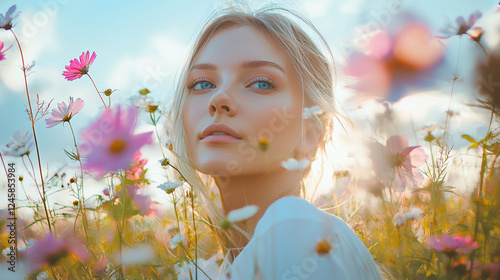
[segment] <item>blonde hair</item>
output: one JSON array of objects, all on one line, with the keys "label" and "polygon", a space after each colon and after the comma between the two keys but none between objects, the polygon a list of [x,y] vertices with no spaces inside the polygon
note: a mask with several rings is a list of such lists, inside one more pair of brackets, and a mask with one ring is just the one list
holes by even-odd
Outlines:
[{"label": "blonde hair", "polygon": [[[269,6],[250,13],[236,7],[230,7],[212,15],[212,19],[205,25],[197,38],[181,73],[168,116],[171,121],[172,131],[167,131],[173,143],[173,151],[176,156],[172,159],[173,165],[177,167],[191,185],[205,211],[212,230],[216,234],[225,255],[232,244],[227,233],[222,230],[219,225],[221,220],[225,218],[216,206],[210,195],[208,185],[209,177],[206,185],[190,162],[186,147],[186,135],[183,127],[182,112],[187,96],[187,78],[194,63],[212,38],[221,31],[231,28],[245,26],[253,27],[266,34],[282,48],[290,59],[298,77],[303,96],[303,107],[319,106],[323,113],[314,118],[319,125],[324,136],[319,146],[325,155],[325,145],[332,141],[333,124],[334,118],[348,120],[346,116],[338,112],[334,95],[334,84],[336,77],[332,53],[323,37],[310,21],[297,13],[281,7]],[[331,66],[328,60],[301,27],[280,13],[285,13],[296,17],[309,28],[315,32],[326,49],[332,61]],[[249,239],[252,236],[240,228],[234,227]],[[300,187],[301,195],[305,196],[304,183]],[[310,167],[304,174],[309,174]]]}]

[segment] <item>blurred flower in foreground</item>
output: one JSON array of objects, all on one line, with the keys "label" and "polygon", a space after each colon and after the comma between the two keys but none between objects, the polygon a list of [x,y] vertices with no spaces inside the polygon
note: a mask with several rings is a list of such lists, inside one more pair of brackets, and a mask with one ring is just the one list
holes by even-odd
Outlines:
[{"label": "blurred flower in foreground", "polygon": [[82,109],[84,105],[84,101],[79,98],[75,101],[73,101],[73,97],[69,97],[69,106],[64,102],[58,103],[58,109],[53,109],[51,114],[53,117],[48,118],[45,120],[48,128],[50,128],[64,122],[69,122],[71,118],[75,115]]},{"label": "blurred flower in foreground", "polygon": [[131,248],[127,248],[123,250],[122,255],[122,265],[145,263],[150,261],[153,260],[154,255],[154,251],[152,247],[150,245],[144,244]]},{"label": "blurred flower in foreground", "polygon": [[152,204],[153,204],[150,197],[146,195],[139,193],[140,186],[139,188],[138,184],[133,186],[127,186],[127,195],[131,200],[133,205],[138,209],[140,214],[144,216],[144,215],[148,215],[151,214],[152,210]]},{"label": "blurred flower in foreground", "polygon": [[4,43],[2,42],[0,42],[0,61],[5,60],[5,52],[9,49],[10,49],[11,46],[2,51],[2,50],[4,47]]},{"label": "blurred flower in foreground", "polygon": [[88,53],[83,52],[79,58],[79,61],[78,59],[74,59],[70,61],[70,65],[69,66],[65,66],[66,71],[65,71],[61,74],[69,81],[70,81],[81,78],[84,75],[88,73],[90,67],[94,61],[96,57],[96,53],[94,52],[93,52],[91,57],[89,51],[86,52]]},{"label": "blurred flower in foreground", "polygon": [[132,159],[129,170],[127,171],[126,172],[127,178],[133,180],[137,180],[144,179],[145,172],[144,167],[148,160],[143,158],[141,160],[142,154],[140,151],[137,151]]},{"label": "blurred flower in foreground", "polygon": [[455,24],[448,22],[445,26],[445,27],[440,29],[441,35],[437,37],[444,38],[448,38],[455,35],[459,35],[460,36],[467,33],[468,31],[476,22],[482,15],[481,11],[476,11],[470,15],[468,21],[466,21],[464,17],[460,16],[456,18],[456,22]]},{"label": "blurred flower in foreground", "polygon": [[222,271],[217,270],[219,266],[217,262],[217,254],[215,254],[207,260],[200,258],[197,259],[197,263],[196,265],[192,262],[188,260],[184,260],[175,264],[173,268],[178,278],[176,279],[187,279],[194,278],[194,275],[196,275],[196,270],[198,266],[198,270],[197,274],[198,276],[197,280],[222,279],[228,279],[221,275]]},{"label": "blurred flower in foreground", "polygon": [[471,236],[464,237],[458,236],[460,235],[451,236],[445,233],[440,237],[430,237],[427,243],[428,247],[433,250],[437,252],[442,252],[446,254],[450,257],[457,255],[467,254],[471,252],[478,247],[478,241],[472,242]]},{"label": "blurred flower in foreground", "polygon": [[12,20],[18,16],[20,12],[13,16],[14,13],[16,8],[16,5],[14,5],[10,7],[4,16],[0,12],[0,29],[10,30],[12,27]]},{"label": "blurred flower in foreground", "polygon": [[314,116],[316,116],[322,113],[322,111],[319,106],[312,106],[314,107],[305,108],[303,112],[303,116],[305,120],[306,119],[310,118]]},{"label": "blurred flower in foreground", "polygon": [[394,221],[397,227],[398,226],[403,226],[406,222],[407,220],[416,219],[422,214],[422,210],[420,208],[414,207],[407,212],[401,212],[397,213],[394,217]]},{"label": "blurred flower in foreground", "polygon": [[306,159],[303,159],[299,161],[293,158],[289,158],[288,160],[284,161],[281,162],[281,164],[285,169],[290,170],[301,170],[306,168],[310,165],[310,161]]},{"label": "blurred flower in foreground", "polygon": [[3,150],[3,155],[8,156],[21,157],[25,155],[29,155],[30,151],[34,145],[33,139],[33,135],[30,131],[26,132],[24,130],[20,130],[15,132],[11,138],[11,142],[6,145],[7,150]]},{"label": "blurred flower in foreground", "polygon": [[478,80],[478,89],[481,94],[487,99],[489,105],[490,105],[497,110],[500,110],[500,53],[497,49],[496,52],[489,55],[486,61],[481,62],[477,65],[476,69]]},{"label": "blurred flower in foreground", "polygon": [[221,221],[221,227],[226,230],[230,228],[234,222],[236,222],[248,219],[256,214],[258,210],[258,206],[254,205],[248,205],[241,208],[233,210],[228,213],[227,218]]},{"label": "blurred flower in foreground", "polygon": [[60,235],[56,238],[51,234],[47,234],[43,239],[36,242],[32,247],[28,249],[28,255],[30,260],[34,266],[34,271],[47,265],[54,265],[61,259],[68,256],[76,256],[80,261],[85,262],[89,256],[86,248],[82,242],[72,233],[67,232]]},{"label": "blurred flower in foreground", "polygon": [[439,41],[433,38],[429,29],[421,23],[413,22],[403,26],[398,32],[390,32],[379,31],[371,36],[363,53],[357,52],[351,55],[344,70],[346,75],[357,78],[353,88],[366,96],[392,102],[396,102],[411,90],[424,86],[431,81],[432,76],[430,72],[436,68],[442,60],[444,51]]},{"label": "blurred flower in foreground", "polygon": [[101,255],[100,255],[98,260],[97,261],[92,267],[92,275],[95,276],[102,276],[106,274],[108,269],[109,269],[109,262],[107,258],[105,256]]},{"label": "blurred flower in foreground", "polygon": [[81,153],[85,158],[84,169],[97,171],[99,177],[108,172],[116,172],[121,169],[128,169],[134,155],[142,146],[152,143],[152,132],[148,132],[136,135],[133,134],[135,129],[138,114],[137,109],[133,108],[125,109],[118,107],[115,109],[104,109],[104,111],[98,119],[90,125],[81,134]]},{"label": "blurred flower in foreground", "polygon": [[389,178],[392,182],[392,186],[399,192],[403,192],[408,186],[415,187],[425,179],[418,168],[425,163],[428,157],[423,148],[416,146],[408,147],[409,142],[407,138],[400,135],[388,137],[385,147],[377,142],[370,144],[370,149],[371,157],[376,174],[381,178]]}]

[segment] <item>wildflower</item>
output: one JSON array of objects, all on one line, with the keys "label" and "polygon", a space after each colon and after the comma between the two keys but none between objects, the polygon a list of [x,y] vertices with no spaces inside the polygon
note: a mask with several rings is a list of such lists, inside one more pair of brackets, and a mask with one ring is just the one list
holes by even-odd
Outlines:
[{"label": "wildflower", "polygon": [[60,123],[69,122],[73,116],[77,114],[84,106],[84,101],[79,98],[75,101],[73,101],[73,97],[69,97],[69,106],[64,102],[59,103],[57,109],[53,109],[51,115],[53,116],[45,120],[48,128],[54,127]]},{"label": "wildflower", "polygon": [[147,159],[141,159],[142,155],[141,151],[137,151],[133,158],[128,171],[126,171],[126,175],[129,179],[134,180],[138,180],[142,178],[143,178],[145,172],[144,167],[147,162]]},{"label": "wildflower", "polygon": [[16,5],[14,5],[10,7],[4,16],[0,12],[0,29],[10,30],[13,26],[12,24],[12,20],[18,16],[20,12],[18,12],[15,16],[11,16],[14,14],[16,7]]},{"label": "wildflower", "polygon": [[467,33],[467,32],[476,22],[482,15],[481,11],[476,11],[470,15],[468,20],[467,22],[463,16],[456,18],[456,24],[453,24],[449,22],[445,25],[445,27],[440,29],[441,35],[437,37],[447,39],[445,38],[450,38],[452,36],[456,35],[460,36]]},{"label": "wildflower", "polygon": [[242,208],[230,211],[227,217],[227,220],[231,222],[235,222],[248,219],[249,218],[256,214],[259,208],[255,205],[248,205],[244,207],[242,207]]},{"label": "wildflower", "polygon": [[73,206],[77,207],[79,203],[78,200],[74,200],[73,202]]},{"label": "wildflower", "polygon": [[11,46],[2,51],[3,47],[4,47],[4,43],[2,42],[0,42],[0,61],[5,60],[5,52],[9,49],[10,49]]},{"label": "wildflower", "polygon": [[150,197],[146,195],[139,193],[140,186],[136,185],[133,186],[127,186],[127,196],[131,199],[132,203],[139,211],[140,215],[144,216],[145,215],[149,215],[152,211],[152,202]]},{"label": "wildflower", "polygon": [[168,194],[172,193],[175,189],[185,183],[183,182],[185,181],[168,181],[164,183],[157,186],[159,188],[163,190]]},{"label": "wildflower", "polygon": [[21,182],[22,182],[24,178],[21,176],[20,175],[18,180]]},{"label": "wildflower", "polygon": [[359,51],[352,54],[345,69],[345,73],[355,79],[354,89],[366,96],[386,101],[395,102],[402,98],[410,91],[428,86],[430,82],[427,76],[439,66],[444,56],[444,49],[437,40],[433,38],[428,27],[417,21],[402,25],[398,32],[379,31],[371,36],[364,52]]},{"label": "wildflower", "polygon": [[322,113],[322,110],[318,107],[320,106],[312,106],[314,107],[306,108],[304,109],[303,116],[306,119],[310,118],[314,116],[316,116]]},{"label": "wildflower", "polygon": [[143,89],[138,92],[142,95],[146,95],[151,92],[146,88]]},{"label": "wildflower", "polygon": [[122,259],[121,261],[122,265],[134,264],[147,262],[153,259],[153,253],[154,255],[153,248],[149,245],[141,245],[134,247],[125,249],[123,253],[122,254]]},{"label": "wildflower", "polygon": [[299,161],[293,158],[289,158],[288,160],[284,161],[281,162],[281,164],[285,169],[290,170],[301,170],[306,168],[310,165],[310,161],[306,159],[303,159]]},{"label": "wildflower", "polygon": [[263,137],[261,139],[260,137],[258,144],[258,148],[263,152],[265,152],[267,149],[269,144],[269,140],[267,138]]},{"label": "wildflower", "polygon": [[135,128],[138,111],[134,108],[124,109],[118,106],[115,110],[105,109],[97,121],[93,122],[81,135],[82,142],[80,146],[82,155],[87,156],[83,168],[87,170],[95,170],[101,176],[108,172],[115,172],[119,170],[128,168],[132,159],[135,154],[142,146],[152,143],[151,132],[144,133],[136,135],[133,134]]},{"label": "wildflower", "polygon": [[109,269],[109,262],[107,258],[105,256],[101,255],[100,255],[98,260],[97,261],[92,267],[92,275],[97,276],[106,274],[108,269]]},{"label": "wildflower", "polygon": [[317,243],[315,248],[315,252],[320,255],[327,255],[331,251],[332,247],[331,243],[328,241],[324,239],[322,239]]},{"label": "wildflower", "polygon": [[15,132],[11,138],[11,142],[6,145],[7,150],[3,150],[3,155],[8,156],[21,157],[25,155],[29,155],[30,151],[34,147],[33,138],[33,134],[30,132],[25,132],[24,130],[20,130]]},{"label": "wildflower", "polygon": [[450,257],[457,255],[467,254],[471,252],[478,247],[478,241],[472,242],[471,237],[472,236],[462,237],[458,235],[450,236],[446,233],[439,237],[430,237],[427,243],[428,247],[433,250],[437,252],[442,252],[446,254]]},{"label": "wildflower", "polygon": [[169,164],[169,160],[166,158],[159,161],[161,165],[162,166],[168,166]]},{"label": "wildflower", "polygon": [[373,143],[370,145],[372,161],[377,175],[380,178],[387,178],[391,179],[394,188],[399,192],[403,192],[407,186],[415,187],[424,180],[422,173],[417,169],[427,161],[428,156],[420,146],[415,146],[409,147],[407,138],[400,135],[388,137],[385,147],[377,143]]},{"label": "wildflower", "polygon": [[184,239],[184,235],[179,233],[172,237],[172,238],[170,242],[170,247],[171,249],[175,249],[180,242],[181,244]]},{"label": "wildflower", "polygon": [[106,96],[110,96],[113,92],[117,91],[117,89],[113,90],[111,89],[107,89],[103,92]]},{"label": "wildflower", "polygon": [[111,195],[110,194],[109,189],[107,188],[103,190],[103,194],[107,196]]},{"label": "wildflower", "polygon": [[70,178],[69,182],[71,183],[75,183],[77,181],[73,178]]},{"label": "wildflower", "polygon": [[135,106],[139,108],[143,108],[147,110],[151,106],[158,106],[158,104],[154,102],[154,100],[144,95],[140,95],[138,96],[134,96],[130,98],[130,100]]},{"label": "wildflower", "polygon": [[150,104],[149,106],[148,104],[147,110],[148,112],[153,113],[158,109],[158,105]]},{"label": "wildflower", "polygon": [[28,256],[30,260],[34,265],[34,271],[47,265],[53,265],[63,258],[70,256],[74,256],[83,262],[87,260],[88,256],[88,252],[83,243],[77,238],[76,239],[72,232],[66,232],[55,238],[52,234],[48,234],[41,240],[35,242],[33,246],[28,249]]},{"label": "wildflower", "polygon": [[483,29],[480,27],[476,27],[474,28],[473,28],[471,33],[469,35],[472,40],[476,42],[480,42],[480,40],[482,37],[482,36],[484,33]]},{"label": "wildflower", "polygon": [[94,52],[93,52],[91,57],[89,51],[85,52],[87,53],[83,52],[79,58],[79,61],[78,59],[74,59],[70,61],[70,65],[69,66],[65,66],[66,71],[65,71],[61,74],[69,81],[75,80],[80,78],[84,75],[88,73],[90,67],[94,61],[96,57],[96,53]]},{"label": "wildflower", "polygon": [[408,211],[409,212],[401,212],[397,213],[394,217],[394,219],[396,226],[403,226],[406,222],[407,220],[416,219],[422,214],[422,210],[420,208],[414,207],[413,208]]},{"label": "wildflower", "polygon": [[488,101],[496,110],[500,109],[500,55],[496,54],[490,54],[486,61],[480,62],[476,67],[476,71],[478,79],[478,90]]}]

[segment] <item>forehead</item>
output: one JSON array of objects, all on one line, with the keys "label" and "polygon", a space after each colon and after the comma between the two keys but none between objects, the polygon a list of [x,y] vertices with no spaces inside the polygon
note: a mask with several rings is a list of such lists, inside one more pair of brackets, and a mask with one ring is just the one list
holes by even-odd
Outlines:
[{"label": "forehead", "polygon": [[208,42],[204,50],[199,55],[193,64],[208,63],[212,63],[223,66],[234,66],[242,61],[257,60],[262,60],[274,62],[284,68],[286,73],[293,73],[292,64],[286,53],[279,44],[274,41],[269,35],[253,27],[245,26],[241,26],[223,30],[214,35]]}]

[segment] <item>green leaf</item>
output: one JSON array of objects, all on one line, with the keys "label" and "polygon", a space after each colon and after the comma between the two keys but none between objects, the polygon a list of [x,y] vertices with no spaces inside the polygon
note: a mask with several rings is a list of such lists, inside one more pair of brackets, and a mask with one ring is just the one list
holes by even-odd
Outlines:
[{"label": "green leaf", "polygon": [[465,134],[464,133],[461,137],[467,140],[472,143],[477,144],[479,144],[477,141],[470,136]]},{"label": "green leaf", "polygon": [[79,161],[79,159],[80,159],[78,155],[73,152],[69,151],[68,151],[64,149],[65,154],[72,160]]}]

